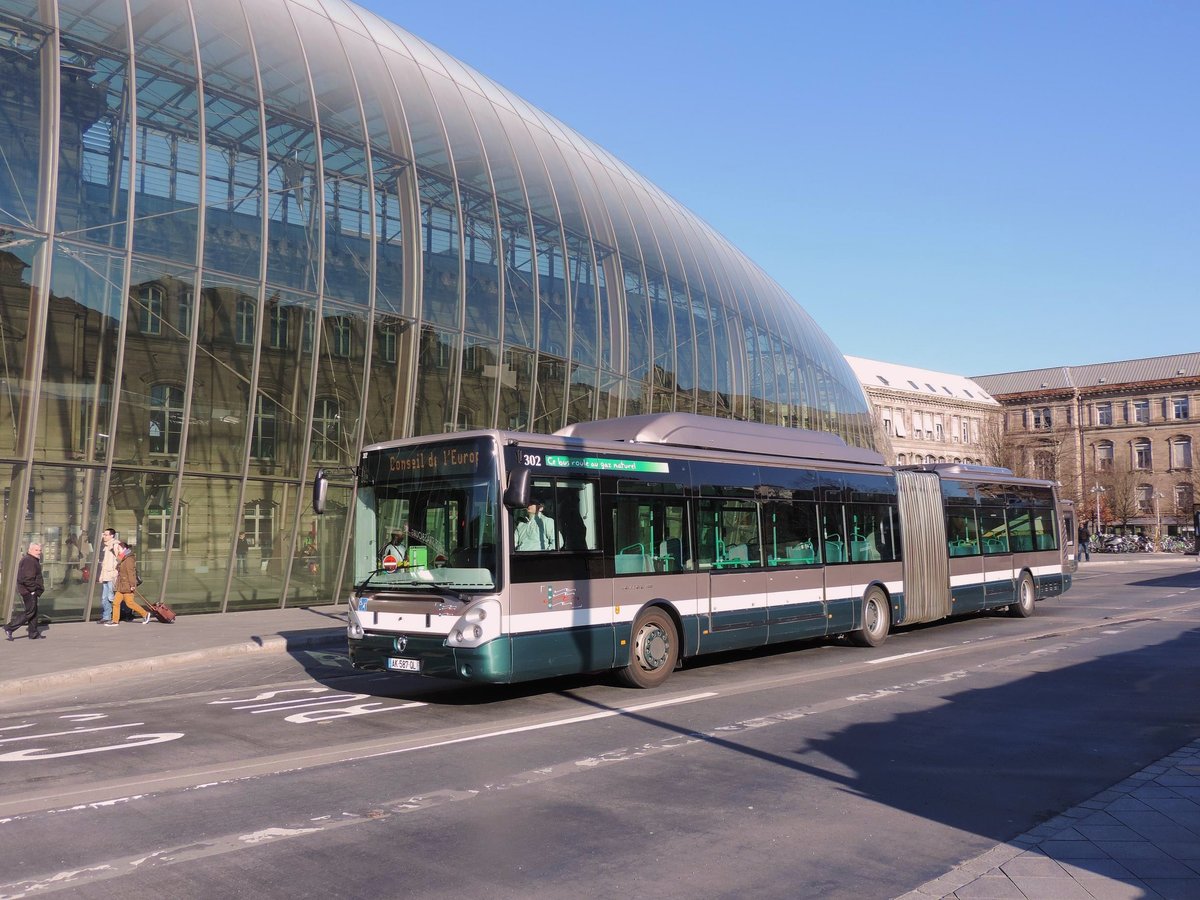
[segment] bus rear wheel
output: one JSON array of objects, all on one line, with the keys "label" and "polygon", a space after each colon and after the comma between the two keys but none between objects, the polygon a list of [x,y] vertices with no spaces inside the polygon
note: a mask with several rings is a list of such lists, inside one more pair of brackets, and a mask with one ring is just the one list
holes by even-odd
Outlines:
[{"label": "bus rear wheel", "polygon": [[657,687],[666,681],[678,662],[679,656],[679,643],[678,632],[672,618],[664,610],[653,608],[641,613],[634,623],[631,635],[630,660],[628,665],[618,671],[618,677],[626,686],[645,689]]},{"label": "bus rear wheel", "polygon": [[859,647],[878,647],[887,639],[890,628],[890,607],[887,597],[879,587],[873,587],[868,592],[863,602],[862,628],[849,634],[850,641]]},{"label": "bus rear wheel", "polygon": [[1027,618],[1033,616],[1035,609],[1035,592],[1033,580],[1029,572],[1024,572],[1018,582],[1016,602],[1009,605],[1008,612],[1010,616],[1018,618]]}]

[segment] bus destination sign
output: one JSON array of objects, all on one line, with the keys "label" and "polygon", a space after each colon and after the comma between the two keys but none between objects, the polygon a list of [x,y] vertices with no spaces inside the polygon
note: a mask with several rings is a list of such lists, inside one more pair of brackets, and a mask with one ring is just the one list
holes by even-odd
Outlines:
[{"label": "bus destination sign", "polygon": [[386,481],[412,477],[438,477],[476,474],[484,457],[481,447],[474,443],[462,444],[389,448],[370,454],[364,461],[364,469],[372,475],[374,481]]},{"label": "bus destination sign", "polygon": [[547,454],[546,459],[547,466],[565,468],[579,468],[596,471],[619,472],[669,473],[670,468],[667,462],[596,457],[576,457]]}]

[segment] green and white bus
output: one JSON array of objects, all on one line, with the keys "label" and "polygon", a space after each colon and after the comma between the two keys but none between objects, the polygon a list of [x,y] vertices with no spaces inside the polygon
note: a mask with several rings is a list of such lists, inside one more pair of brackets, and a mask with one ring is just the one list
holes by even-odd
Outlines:
[{"label": "green and white bus", "polygon": [[[357,471],[348,631],[350,657],[357,668],[500,683],[614,669],[631,687],[657,687],[688,656],[840,634],[865,647],[882,644],[891,628],[1002,607],[1020,618],[1033,614],[1036,600],[1059,595],[1071,586],[1074,525],[1069,503],[1058,500],[1054,483],[1016,477],[1006,469],[946,464],[892,468],[876,452],[852,447],[829,434],[671,412],[576,424],[551,435],[477,431],[395,441],[364,448]],[[318,472],[313,507],[323,509],[327,477]]]}]

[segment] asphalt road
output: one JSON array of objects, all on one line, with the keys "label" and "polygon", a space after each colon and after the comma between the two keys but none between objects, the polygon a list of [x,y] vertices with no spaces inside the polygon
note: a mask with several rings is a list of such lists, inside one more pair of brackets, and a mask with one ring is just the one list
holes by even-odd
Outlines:
[{"label": "asphalt road", "polygon": [[629,691],[600,676],[484,690],[406,677],[355,674],[336,653],[199,666],[170,679],[0,702],[0,848],[0,896],[155,897],[270,896],[525,897],[896,897],[1083,800],[1200,736],[1200,575],[1194,557],[1088,564],[1066,597],[1041,603],[1031,620],[986,615],[901,631],[872,651],[834,640],[724,656],[687,666],[656,692]]}]

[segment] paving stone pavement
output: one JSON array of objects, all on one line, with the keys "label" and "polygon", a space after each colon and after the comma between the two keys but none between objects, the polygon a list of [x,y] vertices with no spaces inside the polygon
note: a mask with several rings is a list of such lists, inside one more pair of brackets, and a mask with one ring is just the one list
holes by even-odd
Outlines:
[{"label": "paving stone pavement", "polygon": [[1005,844],[1000,845],[900,898],[904,900],[1093,900],[1132,900],[1138,898],[1173,900],[1200,900],[1200,741],[1195,741],[1107,790]]}]

